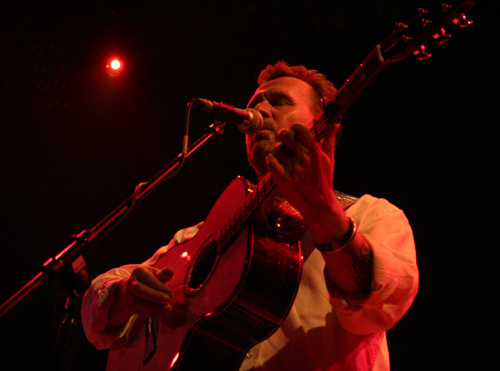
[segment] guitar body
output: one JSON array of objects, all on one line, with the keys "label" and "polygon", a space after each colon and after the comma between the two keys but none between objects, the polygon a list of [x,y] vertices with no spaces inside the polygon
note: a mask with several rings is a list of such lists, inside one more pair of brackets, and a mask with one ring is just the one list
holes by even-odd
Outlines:
[{"label": "guitar body", "polygon": [[157,350],[147,364],[143,365],[148,340],[145,336],[144,318],[136,318],[136,335],[127,346],[110,350],[107,370],[191,370],[204,368],[209,364],[211,369],[226,370],[237,369],[249,349],[269,336],[279,327],[286,316],[294,300],[300,279],[302,259],[299,243],[292,244],[276,241],[257,227],[245,226],[223,247],[218,243],[219,231],[225,227],[225,222],[235,214],[248,193],[248,187],[244,178],[236,178],[225,190],[214,205],[201,229],[193,239],[175,246],[154,264],[159,268],[171,267],[174,271],[174,276],[168,285],[174,292],[171,312],[160,320],[157,337]]}]

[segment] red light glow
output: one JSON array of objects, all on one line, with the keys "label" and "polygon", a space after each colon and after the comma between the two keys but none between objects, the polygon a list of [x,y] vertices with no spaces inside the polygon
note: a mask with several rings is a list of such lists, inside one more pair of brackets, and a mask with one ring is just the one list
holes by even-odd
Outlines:
[{"label": "red light glow", "polygon": [[109,59],[106,65],[106,70],[107,74],[113,77],[117,76],[122,73],[123,69],[123,61],[118,58],[112,58],[110,59]]},{"label": "red light glow", "polygon": [[119,60],[115,59],[116,60],[111,61],[110,66],[113,70],[118,70],[121,66],[121,62]]}]

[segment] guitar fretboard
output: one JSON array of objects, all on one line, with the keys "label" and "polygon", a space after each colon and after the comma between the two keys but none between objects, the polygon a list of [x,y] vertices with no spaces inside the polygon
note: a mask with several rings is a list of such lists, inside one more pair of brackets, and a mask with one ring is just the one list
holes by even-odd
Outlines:
[{"label": "guitar fretboard", "polygon": [[217,250],[220,252],[224,250],[226,246],[228,246],[230,241],[235,237],[262,204],[266,198],[270,195],[277,185],[273,178],[272,178],[268,172],[263,178],[249,193],[242,204],[238,209],[227,221],[219,231],[219,235],[217,239]]},{"label": "guitar fretboard", "polygon": [[371,51],[341,87],[338,92],[334,100],[327,105],[326,113],[330,116],[329,120],[333,122],[339,122],[342,118],[343,115],[356,99],[366,88],[369,84],[380,72],[386,64],[381,54],[380,48],[379,44],[371,50]]}]

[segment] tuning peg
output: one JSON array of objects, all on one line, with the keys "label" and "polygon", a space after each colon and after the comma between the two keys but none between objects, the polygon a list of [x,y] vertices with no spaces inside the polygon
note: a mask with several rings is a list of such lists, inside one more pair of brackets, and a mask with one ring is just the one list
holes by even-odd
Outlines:
[{"label": "tuning peg", "polygon": [[470,20],[467,19],[465,14],[463,12],[460,16],[454,19],[453,18],[453,23],[459,27],[462,28],[470,26],[473,22],[474,21]]},{"label": "tuning peg", "polygon": [[428,25],[432,23],[432,20],[427,18],[422,18],[421,21],[423,27],[427,27]]},{"label": "tuning peg", "polygon": [[405,23],[401,22],[397,22],[395,23],[396,27],[398,27],[399,30],[404,30],[408,29],[408,25]]},{"label": "tuning peg", "polygon": [[432,23],[432,20],[428,18],[424,17],[429,13],[428,9],[422,8],[420,8],[418,9],[421,22],[423,27],[425,27]]},{"label": "tuning peg", "polygon": [[421,44],[419,49],[417,49],[413,51],[413,55],[419,60],[426,60],[430,58],[433,55],[428,52],[427,52],[424,44]]},{"label": "tuning peg", "polygon": [[445,29],[446,28],[441,28],[439,32],[436,32],[433,36],[435,42],[440,45],[445,43],[446,42],[451,38],[451,34],[448,34]]},{"label": "tuning peg", "polygon": [[451,4],[447,3],[442,3],[441,5],[443,13],[444,12],[446,12],[452,9],[454,7]]}]

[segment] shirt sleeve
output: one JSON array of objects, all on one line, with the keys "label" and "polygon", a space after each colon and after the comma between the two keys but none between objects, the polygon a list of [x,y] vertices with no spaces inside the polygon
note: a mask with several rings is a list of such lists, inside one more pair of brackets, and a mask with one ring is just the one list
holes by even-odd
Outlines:
[{"label": "shirt sleeve", "polygon": [[347,213],[356,222],[358,229],[370,246],[373,254],[372,292],[366,297],[360,298],[354,298],[344,297],[326,276],[329,285],[332,303],[341,324],[348,331],[354,334],[367,334],[379,331],[386,331],[392,327],[400,320],[410,307],[418,291],[419,274],[416,261],[416,252],[412,230],[406,217],[402,211],[384,199],[380,199],[365,195],[355,204],[349,208]]},{"label": "shirt sleeve", "polygon": [[[122,339],[126,335],[128,328],[132,325],[130,319],[122,328],[114,329],[108,329],[108,312],[114,298],[117,293],[118,283],[123,279],[129,277],[132,272],[139,264],[132,264],[112,269],[105,273],[100,275],[93,280],[89,288],[84,295],[82,303],[82,322],[84,330],[88,340],[99,350],[108,348]],[[180,243],[188,240],[195,236],[203,223],[200,223],[195,226],[178,231],[168,245],[164,246],[157,250],[155,254],[143,264],[152,265],[171,248]]]}]

